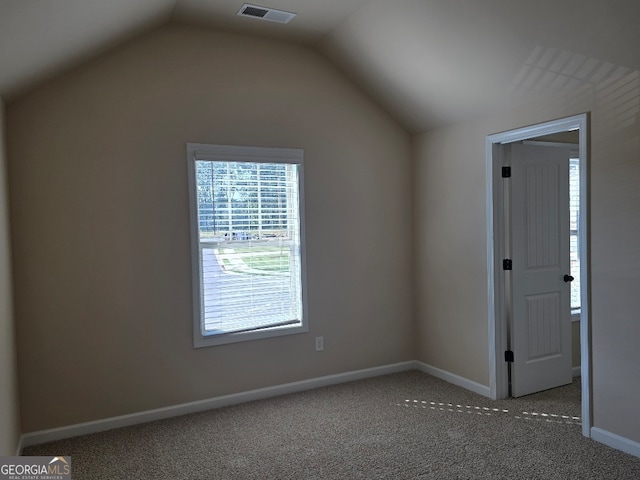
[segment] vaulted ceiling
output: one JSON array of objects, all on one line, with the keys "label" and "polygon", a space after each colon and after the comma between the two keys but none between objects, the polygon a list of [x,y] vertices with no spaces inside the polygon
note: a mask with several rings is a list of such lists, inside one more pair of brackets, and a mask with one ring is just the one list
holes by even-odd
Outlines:
[{"label": "vaulted ceiling", "polygon": [[541,95],[560,95],[582,88],[600,88],[618,77],[640,72],[640,0],[390,0],[258,0],[252,4],[298,13],[289,24],[279,24],[236,15],[244,0],[0,0],[0,95],[9,102],[40,82],[146,30],[173,21],[278,38],[309,44],[323,53],[374,98],[411,132],[419,132],[518,104]]}]

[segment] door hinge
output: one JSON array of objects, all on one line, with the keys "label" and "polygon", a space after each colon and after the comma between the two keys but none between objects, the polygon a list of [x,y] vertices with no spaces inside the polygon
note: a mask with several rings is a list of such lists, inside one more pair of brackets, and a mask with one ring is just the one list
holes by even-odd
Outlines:
[{"label": "door hinge", "polygon": [[511,176],[511,167],[509,166],[503,166],[502,169],[502,178],[510,178]]},{"label": "door hinge", "polygon": [[512,260],[510,259],[504,259],[503,262],[503,270],[512,270]]},{"label": "door hinge", "polygon": [[510,363],[514,362],[514,352],[510,350],[506,350],[508,351],[505,351],[505,362],[510,362]]}]

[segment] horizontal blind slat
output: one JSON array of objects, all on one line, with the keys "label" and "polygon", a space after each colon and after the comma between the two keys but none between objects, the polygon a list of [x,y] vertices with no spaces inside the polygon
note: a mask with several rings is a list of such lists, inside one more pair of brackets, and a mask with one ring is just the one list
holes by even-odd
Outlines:
[{"label": "horizontal blind slat", "polygon": [[[292,164],[279,164],[236,162],[196,161],[198,208],[198,220],[201,243],[201,289],[204,330],[209,331],[231,331],[239,328],[243,331],[275,324],[280,325],[293,321],[299,322],[302,313],[300,276],[299,215],[297,166]],[[276,245],[267,245],[259,241],[274,235],[281,243],[280,248]]]}]

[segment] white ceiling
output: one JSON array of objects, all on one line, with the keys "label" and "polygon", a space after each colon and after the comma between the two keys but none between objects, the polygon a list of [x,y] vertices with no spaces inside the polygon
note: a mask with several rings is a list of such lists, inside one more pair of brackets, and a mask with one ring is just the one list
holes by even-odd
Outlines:
[{"label": "white ceiling", "polygon": [[245,0],[0,0],[0,96],[10,101],[41,81],[145,30],[169,21],[193,23],[259,35],[275,36],[316,46],[368,92],[410,131],[415,132],[459,121],[526,100],[530,95],[559,94],[585,86],[600,86],[614,78],[639,73],[640,64],[640,0],[417,0],[260,0],[248,3],[299,13],[287,26],[235,15]]}]

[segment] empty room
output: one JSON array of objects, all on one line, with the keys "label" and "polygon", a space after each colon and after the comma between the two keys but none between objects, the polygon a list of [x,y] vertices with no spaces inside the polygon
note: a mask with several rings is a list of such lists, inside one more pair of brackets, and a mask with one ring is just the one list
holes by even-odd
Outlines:
[{"label": "empty room", "polygon": [[225,0],[0,0],[0,462],[7,472],[27,472],[24,458],[42,458],[78,478],[586,478],[640,478],[640,242],[640,3],[635,0],[538,1],[460,0],[270,0],[254,4]]}]

